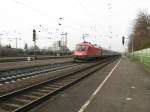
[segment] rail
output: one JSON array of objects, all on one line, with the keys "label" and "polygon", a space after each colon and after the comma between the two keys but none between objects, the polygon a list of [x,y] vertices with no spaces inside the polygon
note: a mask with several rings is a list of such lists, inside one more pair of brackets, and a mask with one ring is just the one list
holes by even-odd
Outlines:
[{"label": "rail", "polygon": [[23,69],[19,70],[21,69],[6,71],[0,72],[1,73],[0,78],[0,85],[4,85],[4,84],[16,82],[16,81],[25,79],[35,76],[42,74],[44,74],[52,71],[56,71],[62,69],[71,67],[76,66],[77,66],[77,64],[69,63],[58,63],[60,64],[56,63],[58,64],[51,64],[42,66],[34,67],[32,69],[32,66],[29,70],[29,68],[27,69]]}]

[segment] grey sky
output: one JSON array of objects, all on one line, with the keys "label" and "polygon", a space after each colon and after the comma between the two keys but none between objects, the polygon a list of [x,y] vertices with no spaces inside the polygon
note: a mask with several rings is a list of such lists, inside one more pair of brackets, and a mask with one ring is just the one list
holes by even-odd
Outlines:
[{"label": "grey sky", "polygon": [[[122,51],[121,38],[122,34],[126,36],[130,33],[132,25],[133,20],[136,18],[136,14],[141,10],[147,10],[147,12],[150,12],[149,6],[150,2],[149,0],[0,0],[0,12],[1,16],[0,27],[0,33],[3,33],[2,40],[2,44],[10,43],[14,46],[16,42],[12,39],[6,39],[9,38],[13,38],[17,37],[23,39],[19,41],[19,47],[23,47],[26,41],[31,46],[33,44],[32,39],[32,29],[34,28],[41,31],[41,33],[38,33],[38,38],[37,43],[41,48],[51,46],[53,42],[60,38],[59,33],[67,31],[69,33],[68,38],[68,46],[72,49],[74,49],[75,44],[82,41],[81,34],[85,33],[89,33],[89,37],[85,39],[102,46],[103,47],[108,48],[110,43],[109,37],[111,32],[112,39],[111,40],[111,48],[118,51]],[[60,27],[58,24],[59,22],[63,24]],[[53,39],[45,39],[50,36]],[[64,18],[60,21],[59,19],[60,17]],[[43,27],[39,27],[40,24]],[[60,29],[58,30],[55,29]]]}]

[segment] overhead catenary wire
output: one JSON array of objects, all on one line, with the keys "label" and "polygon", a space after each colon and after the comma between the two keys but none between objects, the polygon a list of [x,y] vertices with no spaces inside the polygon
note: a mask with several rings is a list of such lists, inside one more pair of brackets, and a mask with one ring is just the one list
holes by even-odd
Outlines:
[{"label": "overhead catenary wire", "polygon": [[[24,6],[24,7],[29,9],[36,13],[37,13],[42,16],[44,16],[48,19],[52,18],[45,12],[30,6],[30,5],[27,4],[17,0],[10,0],[17,4]],[[91,12],[89,12],[89,10],[82,4],[80,0],[79,0],[79,4],[82,9],[84,9],[84,12],[88,14],[87,15],[91,18],[91,21],[95,21],[95,17],[94,19],[92,15],[91,17]],[[72,30],[76,30],[80,32],[80,33],[83,32],[83,31],[78,28],[72,27],[74,26],[64,25],[67,27],[71,28]],[[95,28],[95,32],[99,34],[100,35],[101,35],[99,31],[98,32],[96,28]],[[94,25],[90,25],[88,26],[92,26]],[[93,26],[95,27],[95,25]]]},{"label": "overhead catenary wire", "polygon": [[42,11],[30,6],[31,5],[28,5],[24,3],[17,0],[10,0],[15,3],[23,6],[33,11],[34,12],[35,12],[43,16],[47,16],[49,15],[45,14],[45,12],[42,12]]},{"label": "overhead catenary wire", "polygon": [[[91,16],[93,12],[91,11],[93,10],[89,10],[87,6],[86,8],[86,6],[83,2],[85,1],[78,0],[76,1],[78,4],[83,10],[88,17],[91,18],[91,21],[94,21],[88,25],[88,29],[92,31],[93,35],[94,38],[95,36],[94,40],[96,40],[100,41],[100,39],[103,39],[98,37],[108,37],[107,35],[101,34],[101,32],[96,28],[98,28],[97,26],[99,23],[98,22],[94,23],[96,20],[97,19],[93,17],[95,16]],[[26,1],[26,3],[20,0],[10,0],[13,1],[15,3],[24,7],[27,8],[33,12],[34,12],[42,16],[43,16],[48,19],[51,19],[50,15],[43,11],[31,6],[29,3],[28,5]],[[64,23],[65,29],[66,29],[74,31],[80,32],[81,35],[84,31],[84,33],[90,33],[85,31],[88,31],[86,30],[85,30],[81,28],[81,29],[77,26],[69,25],[65,25]],[[93,27],[92,29],[89,27]]]},{"label": "overhead catenary wire", "polygon": [[[29,9],[34,12],[42,16],[45,16],[46,19],[51,19],[51,17],[49,16],[50,15],[45,12],[35,8],[27,4],[17,0],[10,0],[13,2],[24,7]],[[72,30],[76,30],[80,32],[80,33],[83,32],[83,31],[78,28],[72,27],[74,26],[66,25],[64,26],[71,28]]]},{"label": "overhead catenary wire", "polygon": [[[42,16],[44,16],[48,19],[52,18],[45,12],[35,8],[29,5],[18,0],[9,0],[17,4],[29,9],[36,13],[37,13]],[[93,12],[90,12],[86,6],[79,0],[77,1],[76,1],[84,11],[91,19],[91,21],[95,21],[95,19],[92,15],[91,17],[92,13]],[[80,33],[83,32],[83,31],[78,28],[77,28],[73,26],[67,25],[63,25],[70,28],[73,30],[76,30],[80,32]],[[93,26],[95,30],[95,32],[99,33],[98,34],[98,35],[102,35],[98,30],[97,32],[96,25],[90,25],[88,26]],[[110,6],[108,8],[110,7],[113,8],[109,5],[111,5],[109,2],[110,1],[106,1],[108,2],[108,6]]]},{"label": "overhead catenary wire", "polygon": [[[37,13],[43,16],[47,16],[45,17],[50,18],[48,14],[47,14],[43,11],[37,9],[26,4],[17,0],[10,0],[12,1],[27,8],[32,10],[32,11]],[[68,27],[74,30],[78,30],[78,31],[82,32],[84,31],[80,30],[79,29],[72,26],[65,25]]]},{"label": "overhead catenary wire", "polygon": [[[95,19],[93,16],[91,16],[93,12],[89,11],[87,7],[83,4],[84,3],[79,0],[77,1],[76,1],[80,6],[86,14],[87,16],[91,18],[91,22],[95,22],[96,21],[96,17]],[[95,25],[91,24],[93,25],[89,25],[89,27],[93,27],[94,28],[93,32],[94,31],[95,34],[96,32],[99,36],[103,36],[102,35],[98,30],[97,31],[96,24],[99,24],[98,21]],[[102,25],[100,25],[100,26],[101,26]]]}]

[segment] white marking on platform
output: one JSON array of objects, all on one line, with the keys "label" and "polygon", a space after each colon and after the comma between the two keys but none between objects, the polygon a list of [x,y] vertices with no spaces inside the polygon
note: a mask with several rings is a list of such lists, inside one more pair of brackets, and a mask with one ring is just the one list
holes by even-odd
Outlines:
[{"label": "white marking on platform", "polygon": [[127,97],[126,100],[128,101],[132,100],[132,98]]},{"label": "white marking on platform", "polygon": [[106,82],[112,74],[113,72],[119,64],[121,61],[121,59],[120,59],[113,69],[112,69],[103,81],[97,88],[94,92],[90,97],[80,109],[78,112],[84,112],[85,110],[93,99],[96,95],[101,89]]},{"label": "white marking on platform", "polygon": [[130,87],[133,89],[135,89],[135,86]]}]

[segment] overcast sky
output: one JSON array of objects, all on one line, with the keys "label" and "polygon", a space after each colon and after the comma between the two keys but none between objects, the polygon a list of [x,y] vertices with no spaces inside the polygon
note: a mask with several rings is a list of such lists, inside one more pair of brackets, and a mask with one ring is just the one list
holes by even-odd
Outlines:
[{"label": "overcast sky", "polygon": [[[42,48],[50,46],[57,40],[59,40],[61,36],[59,34],[62,32],[68,32],[68,45],[70,49],[74,49],[76,43],[82,42],[82,37],[81,39],[83,33],[89,34],[89,37],[86,38],[86,40],[99,45],[108,49],[111,43],[111,49],[118,51],[122,51],[123,49],[121,42],[121,38],[123,35],[127,37],[130,34],[134,19],[136,18],[137,13],[141,10],[146,10],[149,14],[150,10],[149,6],[150,2],[149,0],[0,0],[0,12],[1,16],[0,21],[0,34],[4,34],[1,37],[1,43],[6,44],[10,43],[15,48],[15,39],[10,38],[22,38],[18,42],[18,46],[23,48],[25,43],[31,46],[33,44],[32,39],[32,30],[34,29],[42,31],[37,33],[38,37],[37,44]],[[57,24],[59,23],[63,24],[60,26]],[[58,19],[62,17],[62,20]],[[110,36],[112,37],[110,41]],[[52,39],[47,39],[49,37]]]}]

